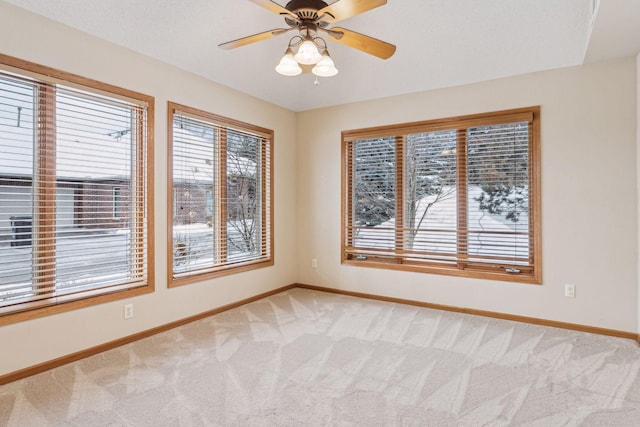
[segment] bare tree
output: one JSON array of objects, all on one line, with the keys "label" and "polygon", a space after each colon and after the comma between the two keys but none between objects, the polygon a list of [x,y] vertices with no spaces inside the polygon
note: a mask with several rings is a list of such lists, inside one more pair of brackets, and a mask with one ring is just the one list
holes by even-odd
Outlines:
[{"label": "bare tree", "polygon": [[405,235],[405,248],[409,250],[413,248],[416,236],[422,230],[432,208],[437,204],[456,197],[456,181],[457,175],[456,158],[456,131],[442,131],[408,135],[405,146],[405,224],[407,231]]},{"label": "bare tree", "polygon": [[258,168],[260,161],[260,141],[257,137],[228,131],[227,136],[227,205],[228,247],[231,252],[244,252],[255,253],[259,251],[260,233],[261,195]]},{"label": "bare tree", "polygon": [[[226,175],[220,183],[220,170],[216,165],[216,141],[221,135],[212,127],[185,121],[177,124],[184,135],[182,144],[189,144],[189,151],[182,156],[174,168],[182,175],[174,184],[178,190],[175,195],[176,211],[174,220],[179,224],[206,224],[210,229],[218,226],[226,228],[226,246],[228,255],[254,253],[259,252],[261,208],[260,176],[258,168],[261,161],[261,140],[257,137],[228,129],[224,132],[226,149],[221,160],[225,162]],[[203,233],[201,228],[174,234],[175,264],[186,263],[198,257],[213,257],[215,253],[210,234]],[[221,196],[224,192],[225,196],[223,205],[226,211],[220,212]],[[219,239],[213,239],[215,245]]]}]

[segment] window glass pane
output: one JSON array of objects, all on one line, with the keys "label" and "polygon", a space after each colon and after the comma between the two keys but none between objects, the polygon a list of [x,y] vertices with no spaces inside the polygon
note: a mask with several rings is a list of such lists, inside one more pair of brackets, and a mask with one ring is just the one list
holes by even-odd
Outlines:
[{"label": "window glass pane", "polygon": [[406,251],[417,252],[413,255],[435,261],[454,260],[457,249],[457,188],[457,179],[456,130],[438,131],[407,135],[405,147],[405,224],[404,243]]},{"label": "window glass pane", "polygon": [[32,267],[33,188],[35,135],[34,108],[36,88],[33,84],[6,76],[0,75],[0,154],[0,229],[0,302],[32,296]]},{"label": "window glass pane", "polygon": [[232,262],[253,259],[261,255],[261,210],[260,187],[261,139],[255,136],[227,130],[227,142],[226,168],[227,176],[227,240],[228,260]]},{"label": "window glass pane", "polygon": [[468,142],[468,240],[470,260],[474,259],[473,255],[494,258],[504,263],[528,264],[530,243],[529,232],[529,130],[527,122],[469,128],[467,136]]},{"label": "window glass pane", "polygon": [[116,219],[121,217],[122,215],[122,192],[120,187],[114,187],[112,190],[112,194],[113,218]]},{"label": "window glass pane", "polygon": [[353,143],[353,185],[352,189],[353,215],[353,222],[351,226],[351,233],[354,247],[389,249],[395,248],[395,186],[396,175],[395,168],[395,137],[378,138],[358,140]]},{"label": "window glass pane", "polygon": [[173,264],[175,272],[179,272],[208,267],[215,265],[219,258],[215,237],[216,221],[214,214],[213,204],[217,198],[216,191],[216,182],[217,170],[215,166],[218,148],[217,143],[218,133],[212,125],[193,119],[174,115],[173,130],[173,178],[174,200],[173,237]]},{"label": "window glass pane", "polygon": [[58,88],[56,99],[55,182],[55,235],[50,238],[54,240],[56,257],[56,286],[59,293],[102,287],[131,280],[134,272],[130,261],[132,248],[131,217],[132,171],[134,167],[135,142],[132,137],[132,130],[135,125],[131,107],[121,102],[77,91]]}]

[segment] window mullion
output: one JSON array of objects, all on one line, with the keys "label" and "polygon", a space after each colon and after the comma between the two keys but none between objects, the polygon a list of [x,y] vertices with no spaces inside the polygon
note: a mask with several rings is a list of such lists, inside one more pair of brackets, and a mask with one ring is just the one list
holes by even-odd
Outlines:
[{"label": "window mullion", "polygon": [[259,199],[261,216],[259,219],[260,228],[261,232],[258,240],[260,256],[263,256],[267,253],[271,253],[271,249],[267,249],[266,245],[269,232],[267,226],[269,222],[265,220],[270,216],[267,211],[267,207],[271,205],[267,201],[266,186],[268,185],[267,170],[268,172],[266,157],[267,159],[268,151],[267,142],[261,139],[260,147],[258,149],[258,165],[260,173],[260,181],[256,187],[256,191],[260,194]]},{"label": "window mullion", "polygon": [[[130,219],[131,223],[130,228],[130,246],[133,253],[129,258],[129,262],[133,262],[132,276],[137,279],[143,278],[145,274],[144,262],[145,250],[144,246],[145,242],[144,235],[145,231],[144,226],[145,213],[144,204],[146,190],[143,184],[145,176],[144,157],[146,148],[144,143],[145,113],[142,109],[136,108],[132,113],[133,120],[132,129],[135,129],[135,133],[132,137],[135,150],[131,150],[133,155],[131,160],[132,164],[133,179],[129,189],[130,197]],[[149,245],[153,245],[153,241],[149,241]]]},{"label": "window mullion", "polygon": [[354,142],[343,141],[342,167],[343,181],[347,186],[343,186],[342,202],[343,204],[342,243],[343,247],[341,257],[343,262],[352,257],[346,254],[346,248],[350,248],[354,246],[354,232],[353,228],[354,206],[353,200],[354,198],[354,174],[355,164],[353,152],[354,152]]},{"label": "window mullion", "polygon": [[539,138],[540,132],[539,111],[536,111],[528,124],[528,131],[529,145],[528,150],[529,166],[530,210],[529,212],[530,218],[529,238],[532,243],[529,248],[529,262],[531,266],[535,266],[534,272],[534,276],[539,282],[541,279],[541,262],[542,248],[539,243],[541,239],[540,219],[541,215],[541,203],[540,188],[541,184],[540,165],[540,151]]},{"label": "window mullion", "polygon": [[56,91],[53,86],[43,85],[38,88],[37,102],[38,106],[36,162],[36,170],[34,186],[34,218],[32,226],[33,230],[33,283],[34,291],[39,294],[51,293],[55,291],[55,283],[56,243],[55,239],[56,215]]},{"label": "window mullion", "polygon": [[218,157],[220,160],[216,163],[219,165],[217,182],[219,203],[218,220],[218,259],[221,262],[228,262],[228,245],[227,236],[228,232],[227,227],[228,211],[227,188],[227,128],[220,128],[219,132]]},{"label": "window mullion", "polygon": [[468,191],[467,156],[467,146],[466,129],[458,129],[457,132],[456,152],[457,156],[457,189],[456,193],[457,199],[457,265],[459,269],[465,269],[468,258]]},{"label": "window mullion", "polygon": [[404,258],[404,239],[405,235],[404,230],[404,202],[405,196],[404,187],[405,175],[404,171],[405,159],[405,145],[406,137],[404,136],[397,136],[395,142],[395,223],[395,252],[398,256],[397,261],[401,264]]}]

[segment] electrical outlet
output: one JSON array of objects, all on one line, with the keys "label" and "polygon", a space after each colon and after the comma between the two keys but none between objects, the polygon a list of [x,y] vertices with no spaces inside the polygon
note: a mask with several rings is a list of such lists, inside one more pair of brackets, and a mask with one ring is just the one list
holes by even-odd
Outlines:
[{"label": "electrical outlet", "polygon": [[575,285],[573,284],[565,284],[565,297],[574,298],[575,298],[575,291],[576,293]]},{"label": "electrical outlet", "polygon": [[123,309],[124,315],[124,319],[130,319],[134,317],[134,308],[132,303],[130,303],[124,305],[124,311]]},{"label": "electrical outlet", "polygon": [[317,260],[318,259],[314,258],[311,260],[311,264],[312,268],[317,268],[318,264],[317,265]]}]

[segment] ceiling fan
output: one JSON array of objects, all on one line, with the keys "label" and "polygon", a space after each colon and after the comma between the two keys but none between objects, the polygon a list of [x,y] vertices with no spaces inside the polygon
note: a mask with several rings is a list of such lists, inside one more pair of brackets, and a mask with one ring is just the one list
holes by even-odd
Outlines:
[{"label": "ceiling fan", "polygon": [[[294,30],[299,33],[290,40],[284,56],[275,70],[283,75],[294,76],[304,71],[310,71],[317,76],[328,77],[334,75],[338,72],[329,56],[326,41],[317,34],[321,32],[327,34],[330,40],[350,47],[383,59],[389,59],[394,53],[397,47],[383,41],[339,27],[328,28],[330,25],[386,4],[387,0],[338,0],[331,4],[321,0],[291,0],[284,7],[271,0],[249,0],[253,3],[283,17],[289,28],[279,28],[220,44],[222,49],[231,49],[272,38]],[[294,48],[299,48],[294,56]]]}]

